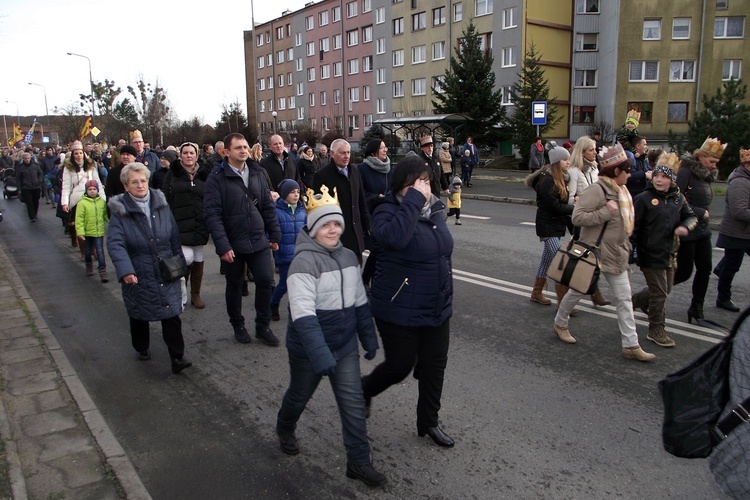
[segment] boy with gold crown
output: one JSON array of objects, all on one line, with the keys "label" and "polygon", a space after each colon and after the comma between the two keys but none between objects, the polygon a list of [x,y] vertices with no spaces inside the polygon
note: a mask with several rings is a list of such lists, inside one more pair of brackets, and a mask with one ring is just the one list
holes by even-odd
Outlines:
[{"label": "boy with gold crown", "polygon": [[626,152],[631,152],[634,156],[636,152],[634,145],[632,143],[633,139],[639,135],[638,129],[641,113],[632,108],[627,114],[626,120],[624,124],[617,133],[616,138]]},{"label": "boy with gold crown", "polygon": [[362,390],[359,361],[358,339],[365,351],[365,359],[372,361],[379,347],[367,297],[361,277],[358,258],[352,251],[344,247],[340,240],[345,225],[335,188],[333,198],[328,193],[328,187],[322,184],[319,195],[308,189],[307,224],[297,236],[294,258],[291,263],[287,279],[290,309],[290,317],[286,337],[291,379],[277,417],[277,430],[281,450],[288,455],[297,455],[300,450],[295,433],[297,422],[324,375],[328,377],[339,408],[347,457],[346,476],[360,480],[369,486],[381,486],[387,482],[386,477],[372,466],[371,453],[367,435],[365,402]]}]

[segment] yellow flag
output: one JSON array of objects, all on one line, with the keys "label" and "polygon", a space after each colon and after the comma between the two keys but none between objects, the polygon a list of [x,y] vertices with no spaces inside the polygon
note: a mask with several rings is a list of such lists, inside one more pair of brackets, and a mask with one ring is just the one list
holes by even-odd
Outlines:
[{"label": "yellow flag", "polygon": [[90,116],[88,117],[87,117],[81,130],[79,136],[79,140],[81,140],[82,141],[85,137],[91,133],[92,125],[92,117]]},{"label": "yellow flag", "polygon": [[13,129],[13,136],[9,139],[8,144],[9,148],[13,146],[24,138],[24,135],[18,123],[13,122],[12,131]]}]

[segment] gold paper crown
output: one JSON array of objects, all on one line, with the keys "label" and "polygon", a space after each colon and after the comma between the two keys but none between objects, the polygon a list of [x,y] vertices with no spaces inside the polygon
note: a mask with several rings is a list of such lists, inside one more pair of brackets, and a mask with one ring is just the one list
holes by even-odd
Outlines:
[{"label": "gold paper crown", "polygon": [[740,153],[739,151],[740,157],[740,162],[743,164],[749,163],[750,165],[750,150],[748,149],[744,149],[740,148]]},{"label": "gold paper crown", "polygon": [[660,155],[656,162],[656,166],[664,166],[668,167],[674,171],[672,172],[677,172],[680,166],[680,160],[677,154],[673,153],[667,153],[665,152]]},{"label": "gold paper crown", "polygon": [[726,147],[729,144],[727,143],[722,144],[717,138],[712,138],[709,136],[700,147],[700,151],[717,158],[721,158]]},{"label": "gold paper crown", "polygon": [[307,196],[306,208],[308,212],[324,206],[329,206],[333,205],[340,206],[337,195],[336,187],[334,190],[334,195],[332,198],[329,194],[329,188],[323,184],[320,189],[321,194],[316,194],[312,189],[308,188],[306,192]]},{"label": "gold paper crown", "polygon": [[140,138],[142,139],[142,135],[140,131],[136,129],[129,133],[129,138],[132,142],[133,139]]},{"label": "gold paper crown", "polygon": [[641,113],[635,110],[636,109],[631,109],[627,114],[626,121],[631,120],[635,120],[636,124],[640,122]]},{"label": "gold paper crown", "polygon": [[616,144],[615,146],[608,148],[605,146],[602,147],[600,153],[601,159],[600,163],[602,169],[612,166],[617,166],[629,160],[624,150],[620,144]]}]

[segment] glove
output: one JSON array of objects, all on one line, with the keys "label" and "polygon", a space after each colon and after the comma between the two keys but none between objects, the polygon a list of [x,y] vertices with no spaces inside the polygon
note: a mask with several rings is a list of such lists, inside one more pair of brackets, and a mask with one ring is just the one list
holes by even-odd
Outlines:
[{"label": "glove", "polygon": [[325,368],[316,375],[323,376],[330,376],[334,374],[335,374],[336,369],[336,365],[335,364],[326,368]]},{"label": "glove", "polygon": [[370,350],[372,351],[367,351],[364,356],[365,359],[367,360],[371,360],[375,358],[377,350]]}]

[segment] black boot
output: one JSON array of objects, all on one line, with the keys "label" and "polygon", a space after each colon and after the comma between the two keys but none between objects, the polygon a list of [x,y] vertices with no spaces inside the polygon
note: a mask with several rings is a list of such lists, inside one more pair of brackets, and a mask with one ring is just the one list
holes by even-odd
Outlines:
[{"label": "black boot", "polygon": [[271,304],[271,317],[272,321],[280,321],[280,317],[279,304]]},{"label": "black boot", "polygon": [[703,302],[692,301],[690,307],[687,312],[688,320],[691,325],[694,318],[697,325],[701,321],[705,319],[703,309]]}]

